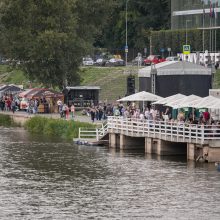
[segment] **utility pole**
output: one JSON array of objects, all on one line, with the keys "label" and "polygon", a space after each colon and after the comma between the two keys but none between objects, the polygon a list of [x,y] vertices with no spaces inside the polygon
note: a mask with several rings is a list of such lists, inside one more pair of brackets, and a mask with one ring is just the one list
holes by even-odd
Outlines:
[{"label": "utility pole", "polygon": [[190,20],[186,20],[186,46],[188,42],[188,22],[192,21]]},{"label": "utility pole", "polygon": [[130,0],[126,0],[126,13],[125,17],[126,23],[126,35],[125,50],[125,65],[127,68],[127,63],[128,49],[128,38],[127,40],[128,36],[127,38],[128,32],[128,27],[127,23],[128,23],[127,15],[128,1]]}]

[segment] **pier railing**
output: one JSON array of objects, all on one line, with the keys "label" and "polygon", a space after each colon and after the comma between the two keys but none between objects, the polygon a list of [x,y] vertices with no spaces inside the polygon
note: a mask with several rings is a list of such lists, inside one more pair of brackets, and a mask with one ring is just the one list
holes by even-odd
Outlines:
[{"label": "pier railing", "polygon": [[99,140],[104,136],[107,134],[108,130],[108,125],[106,121],[100,125],[102,126],[98,128],[79,128],[79,133],[78,138],[81,139],[93,139],[98,141]]},{"label": "pier railing", "polygon": [[169,141],[176,142],[185,142],[192,143],[205,144],[209,142],[207,141],[214,140],[220,140],[220,125],[199,125],[195,124],[179,123],[167,121],[154,121],[135,119],[119,117],[108,117],[108,131],[110,132],[122,134],[129,136],[138,137],[148,137],[157,138]]}]

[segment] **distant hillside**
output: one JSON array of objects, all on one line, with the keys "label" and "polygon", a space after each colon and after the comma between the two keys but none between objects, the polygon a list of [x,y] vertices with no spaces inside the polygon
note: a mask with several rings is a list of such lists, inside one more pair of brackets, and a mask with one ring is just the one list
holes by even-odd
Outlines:
[{"label": "distant hillside", "polygon": [[[125,67],[82,67],[80,74],[82,79],[81,85],[95,85],[101,87],[100,96],[100,101],[106,101],[111,102],[116,100],[120,97],[122,97],[126,94],[127,84],[127,78],[128,74],[125,74]],[[29,88],[30,83],[28,79],[26,78],[24,73],[20,69],[13,68],[7,65],[0,65],[0,84],[11,84],[24,85],[24,88]],[[136,90],[138,87],[137,73],[136,75]],[[132,69],[131,72],[137,72],[137,70]],[[31,86],[34,86],[33,82]]]},{"label": "distant hillside", "polygon": [[[82,81],[81,85],[94,85],[99,86],[101,87],[100,98],[101,101],[106,101],[111,102],[116,100],[120,97],[124,97],[126,93],[127,87],[127,80],[128,72],[126,75],[125,71],[125,67],[92,67],[88,68],[83,68],[81,73]],[[136,89],[138,89],[138,78],[136,73],[136,77],[135,84],[136,85]],[[137,69],[136,71],[132,69],[132,72],[137,72]]]},{"label": "distant hillside", "polygon": [[[82,67],[80,74],[82,79],[81,85],[99,86],[101,87],[100,96],[100,101],[105,101],[112,102],[116,100],[120,97],[122,97],[126,94],[127,84],[127,77],[129,73],[125,74],[126,67]],[[10,84],[12,83],[20,85],[24,85],[24,88],[29,88],[30,83],[27,79],[22,71],[17,69],[13,69],[6,65],[0,65],[0,84]],[[220,88],[220,70],[218,70],[214,76],[213,88],[217,89]],[[136,72],[135,76],[136,78],[135,82],[136,90],[138,90],[139,84],[138,85],[137,69],[131,69],[128,66],[128,72],[130,71],[134,73]]]}]

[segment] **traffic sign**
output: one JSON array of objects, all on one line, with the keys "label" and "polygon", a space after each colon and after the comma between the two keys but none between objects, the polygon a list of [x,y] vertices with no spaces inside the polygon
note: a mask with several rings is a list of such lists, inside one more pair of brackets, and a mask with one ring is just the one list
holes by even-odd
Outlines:
[{"label": "traffic sign", "polygon": [[125,49],[125,53],[128,53],[128,46],[126,44]]},{"label": "traffic sign", "polygon": [[164,53],[166,51],[164,50],[166,49],[162,48],[160,49],[161,53]]},{"label": "traffic sign", "polygon": [[183,45],[183,54],[187,55],[190,54],[191,50],[191,49],[190,45]]}]

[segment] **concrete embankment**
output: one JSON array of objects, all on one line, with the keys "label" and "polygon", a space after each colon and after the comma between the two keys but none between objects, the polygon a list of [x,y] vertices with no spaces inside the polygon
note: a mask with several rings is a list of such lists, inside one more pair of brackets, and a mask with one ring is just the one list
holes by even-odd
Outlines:
[{"label": "concrete embankment", "polygon": [[[24,125],[27,120],[31,118],[31,117],[38,116],[49,118],[58,119],[60,118],[60,115],[55,113],[51,114],[29,114],[25,112],[20,112],[20,111],[13,113],[11,112],[1,111],[0,114],[8,115],[13,119],[15,123],[17,123],[21,125]],[[75,116],[74,119],[74,121],[84,122],[87,123],[91,123],[91,121],[90,117],[86,116]],[[72,120],[70,117],[68,120]],[[99,122],[95,124],[97,124],[101,123]]]}]

